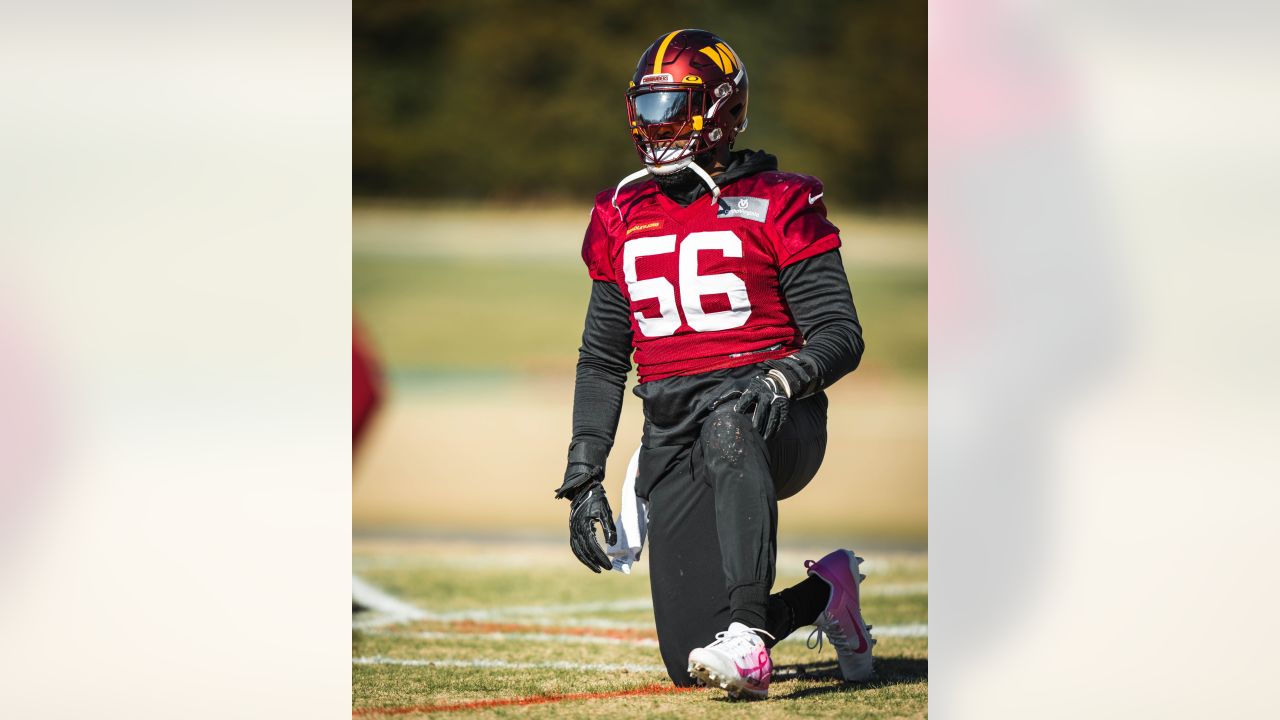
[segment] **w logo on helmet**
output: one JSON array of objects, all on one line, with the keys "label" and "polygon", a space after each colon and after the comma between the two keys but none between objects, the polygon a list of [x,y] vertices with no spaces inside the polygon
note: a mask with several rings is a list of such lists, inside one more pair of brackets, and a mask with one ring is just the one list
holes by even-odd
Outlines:
[{"label": "w logo on helmet", "polygon": [[724,42],[718,42],[715,45],[701,48],[700,52],[710,58],[717,66],[723,72],[727,74],[735,72],[736,67],[741,64],[736,61],[736,57],[731,49]]}]

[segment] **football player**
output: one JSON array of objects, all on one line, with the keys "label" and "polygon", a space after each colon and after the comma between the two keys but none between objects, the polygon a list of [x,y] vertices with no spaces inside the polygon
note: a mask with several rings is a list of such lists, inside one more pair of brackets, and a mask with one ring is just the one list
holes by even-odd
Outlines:
[{"label": "football player", "polygon": [[723,40],[706,31],[685,29],[664,34],[643,53],[625,96],[631,134],[644,168],[597,196],[581,252],[593,283],[578,360],[568,467],[556,496],[570,499],[570,543],[577,558],[597,573],[612,567],[596,536],[598,524],[611,544],[617,535],[602,483],[634,350],[645,417],[636,494],[648,500],[651,586],[660,651],[675,685],[710,684],[737,696],[766,698],[772,669],[768,648],[800,627],[815,623],[835,647],[844,678],[863,681],[872,674],[871,639],[859,607],[860,559],[843,549],[807,565],[808,579],[774,595],[777,501],[798,493],[815,475],[825,454],[827,398],[822,390],[857,367],[865,344],[840,256],[838,229],[827,220],[822,183],[813,177],[778,171],[776,157],[762,151],[731,150],[748,121],[748,78],[741,59]]}]

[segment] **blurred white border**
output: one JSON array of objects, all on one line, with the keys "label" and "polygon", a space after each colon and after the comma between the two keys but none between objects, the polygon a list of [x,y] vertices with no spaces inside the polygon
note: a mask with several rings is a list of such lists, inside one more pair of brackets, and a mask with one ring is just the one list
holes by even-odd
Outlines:
[{"label": "blurred white border", "polygon": [[0,180],[0,319],[0,428],[22,427],[28,435],[0,438],[0,488],[19,487],[24,497],[20,513],[0,497],[0,677],[0,704],[6,717],[103,718],[349,717],[350,383],[350,7],[334,3],[188,5],[50,2],[7,9],[0,35],[0,112],[4,157]]},{"label": "blurred white border", "polygon": [[1269,445],[1277,384],[1269,351],[1276,343],[1272,202],[1276,181],[1275,6],[1258,3],[1169,5],[1164,3],[935,2],[931,11],[931,403],[931,710],[941,717],[1275,716],[1277,702],[1267,691],[1276,621],[1270,611],[1270,564],[1276,543],[1277,459]]}]

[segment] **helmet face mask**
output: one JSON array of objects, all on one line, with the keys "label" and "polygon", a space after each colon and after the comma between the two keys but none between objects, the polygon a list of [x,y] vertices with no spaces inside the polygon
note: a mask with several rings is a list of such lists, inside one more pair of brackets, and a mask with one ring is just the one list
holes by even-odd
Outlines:
[{"label": "helmet face mask", "polygon": [[643,162],[659,175],[681,169],[694,157],[708,150],[702,130],[707,104],[705,91],[701,88],[675,84],[653,84],[631,89],[627,94],[627,108],[634,142]]},{"label": "helmet face mask", "polygon": [[746,71],[735,53],[715,35],[701,30],[678,30],[656,40],[641,57],[626,95],[627,110],[633,142],[642,161],[651,173],[661,175],[675,172],[723,146],[731,148],[737,134],[746,128],[747,82]]}]

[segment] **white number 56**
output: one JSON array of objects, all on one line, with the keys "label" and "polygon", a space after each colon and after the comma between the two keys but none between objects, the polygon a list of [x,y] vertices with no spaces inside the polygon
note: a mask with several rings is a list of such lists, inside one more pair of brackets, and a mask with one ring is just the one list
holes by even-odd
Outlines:
[{"label": "white number 56", "polygon": [[[725,257],[742,257],[742,242],[733,232],[721,230],[690,233],[680,245],[679,259],[680,304],[677,308],[674,286],[666,277],[658,277],[641,280],[637,277],[636,264],[637,258],[672,253],[675,248],[677,235],[637,238],[626,242],[624,246],[624,274],[632,302],[652,298],[658,301],[660,317],[647,317],[638,311],[634,313],[641,333],[647,337],[661,337],[673,335],[682,324],[680,309],[683,308],[683,322],[698,332],[718,331],[743,326],[751,315],[751,306],[745,283],[737,275],[730,273],[698,275],[698,252],[704,250],[720,250]],[[701,296],[720,294],[728,296],[730,309],[708,313],[702,309]]]}]

